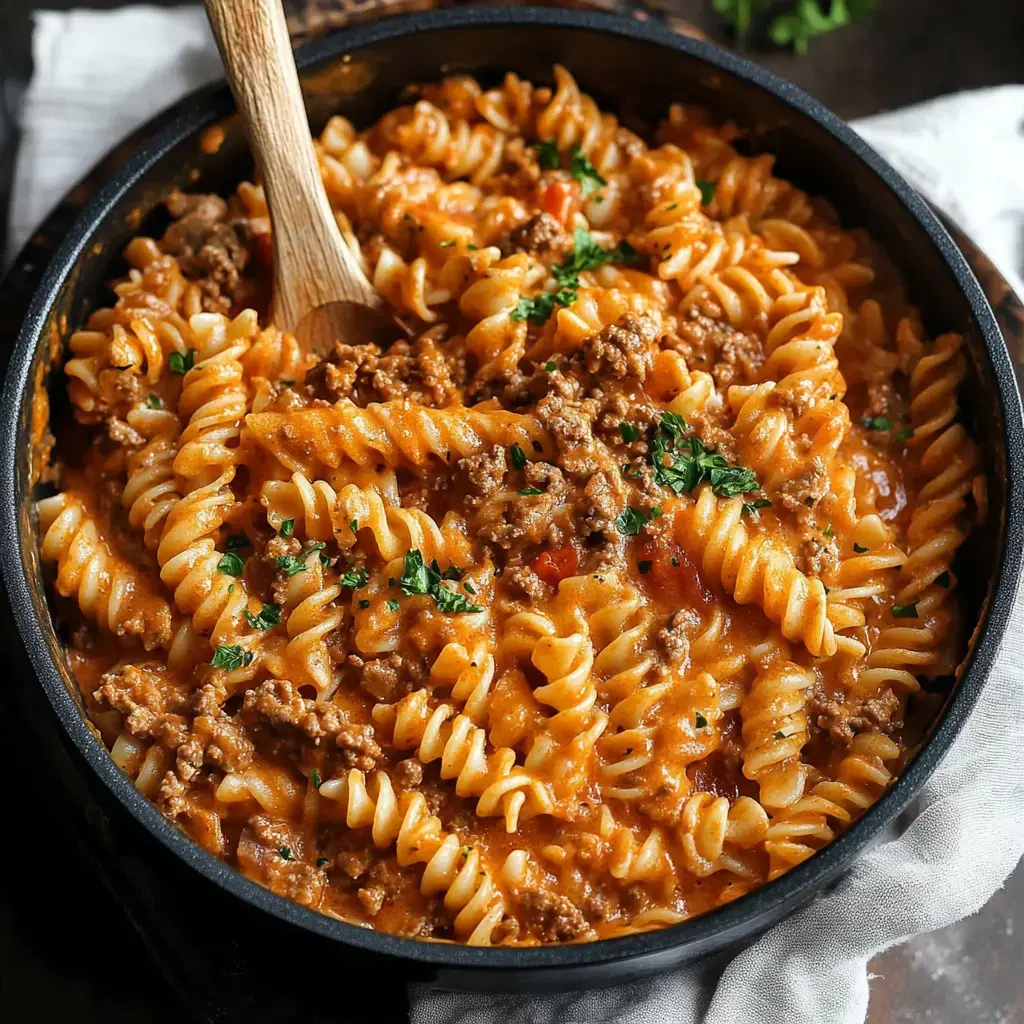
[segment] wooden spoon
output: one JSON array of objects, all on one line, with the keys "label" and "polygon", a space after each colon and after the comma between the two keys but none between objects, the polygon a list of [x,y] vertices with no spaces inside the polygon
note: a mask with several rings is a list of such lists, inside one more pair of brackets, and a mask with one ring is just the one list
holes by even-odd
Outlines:
[{"label": "wooden spoon", "polygon": [[275,263],[272,320],[279,328],[294,333],[304,348],[323,357],[337,341],[390,343],[403,332],[392,316],[382,312],[382,300],[364,274],[355,254],[343,239],[325,191],[311,137],[281,0],[205,0],[206,9],[236,103],[247,125],[249,138],[264,188],[273,229]]}]

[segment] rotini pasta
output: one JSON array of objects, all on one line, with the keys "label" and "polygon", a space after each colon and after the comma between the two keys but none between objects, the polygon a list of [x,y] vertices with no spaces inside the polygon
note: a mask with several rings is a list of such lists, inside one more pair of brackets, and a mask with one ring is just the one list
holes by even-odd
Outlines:
[{"label": "rotini pasta", "polygon": [[231,198],[171,193],[165,235],[132,241],[110,303],[68,334],[65,373],[77,438],[55,423],[57,492],[37,501],[40,562],[53,581],[84,706],[118,766],[180,829],[261,885],[325,913],[396,934],[476,945],[525,945],[601,939],[670,925],[738,898],[800,864],[858,818],[890,786],[918,732],[916,690],[955,674],[965,632],[956,554],[987,507],[981,453],[961,419],[957,389],[968,372],[963,339],[948,333],[931,342],[880,252],[821,203],[775,175],[771,155],[736,149],[741,129],[677,104],[649,142],[627,130],[558,66],[545,86],[509,74],[492,90],[463,75],[425,86],[371,126],[331,117],[313,145],[341,234],[407,330],[387,346],[343,338],[321,358],[266,320],[274,243],[263,186],[243,181]]}]

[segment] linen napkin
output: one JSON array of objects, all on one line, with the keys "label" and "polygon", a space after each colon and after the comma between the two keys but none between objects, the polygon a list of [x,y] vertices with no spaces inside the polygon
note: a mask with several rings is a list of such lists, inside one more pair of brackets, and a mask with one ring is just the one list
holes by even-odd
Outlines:
[{"label": "linen napkin", "polygon": [[[546,996],[479,996],[415,989],[410,992],[413,1024],[851,1024],[864,1021],[869,995],[867,964],[873,955],[915,934],[942,927],[978,910],[1000,887],[1024,853],[1024,779],[1017,764],[1024,737],[1024,601],[1020,594],[995,669],[963,733],[888,841],[876,846],[831,890],[779,924],[738,956],[720,955],[665,976],[611,989]],[[36,16],[34,40],[35,75],[26,96],[11,218],[11,247],[19,246],[50,207],[100,156],[140,122],[221,72],[202,10],[135,7],[113,12],[40,13]],[[911,181],[958,222],[1023,295],[1024,239],[1024,85],[955,95],[859,122],[854,127]]]}]

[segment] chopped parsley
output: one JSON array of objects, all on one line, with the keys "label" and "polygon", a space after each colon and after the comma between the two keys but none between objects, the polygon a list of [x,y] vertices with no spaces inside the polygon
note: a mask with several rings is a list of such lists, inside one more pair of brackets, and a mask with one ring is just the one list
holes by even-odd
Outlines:
[{"label": "chopped parsley", "polygon": [[245,619],[249,626],[255,629],[262,630],[266,630],[280,624],[280,610],[274,603],[263,605],[260,612],[254,617],[247,608],[244,612]]},{"label": "chopped parsley", "polygon": [[177,352],[172,352],[168,358],[168,366],[174,374],[183,375],[193,368],[196,354],[195,350],[189,349],[184,356]]},{"label": "chopped parsley", "polygon": [[287,538],[293,535],[295,520],[293,517],[292,519],[287,519],[282,521],[279,528],[278,533],[281,538]]},{"label": "chopped parsley", "polygon": [[823,536],[830,539],[833,535],[833,529],[830,521],[823,532]]},{"label": "chopped parsley", "polygon": [[560,159],[556,140],[547,140],[535,144],[534,147],[537,152],[537,158],[539,166],[543,170],[557,170],[560,166]]},{"label": "chopped parsley", "polygon": [[154,394],[150,394],[147,399],[147,408],[154,410],[160,410],[164,408],[164,403],[158,395]]},{"label": "chopped parsley", "polygon": [[556,369],[556,365],[553,361],[549,361],[545,363],[544,368],[546,372],[554,372]]},{"label": "chopped parsley", "polygon": [[914,436],[914,429],[910,427],[906,427],[901,429],[894,434],[895,439],[900,440],[908,440]]},{"label": "chopped parsley", "polygon": [[628,263],[641,261],[645,258],[626,241],[621,241],[614,249],[606,250],[600,247],[586,229],[577,228],[574,233],[574,248],[562,264],[551,267],[551,274],[558,286],[558,290],[531,297],[521,296],[510,318],[516,321],[529,320],[537,324],[544,324],[553,312],[556,305],[568,306],[575,302],[580,285],[579,274],[585,271],[594,270],[608,263]]},{"label": "chopped parsley", "polygon": [[323,867],[329,863],[329,859],[325,857],[319,857],[316,861],[316,867]]},{"label": "chopped parsley", "polygon": [[744,502],[742,507],[741,514],[745,516],[753,514],[764,508],[772,506],[772,502],[766,498],[759,498],[751,502]]},{"label": "chopped parsley", "polygon": [[687,423],[681,417],[666,412],[651,443],[649,458],[657,482],[678,494],[691,492],[702,482],[708,482],[714,494],[720,497],[732,497],[759,490],[760,485],[755,474],[748,468],[730,465],[724,456],[706,448],[698,437],[684,438],[680,436]]},{"label": "chopped parsley", "polygon": [[359,601],[358,605],[360,609],[365,609],[370,607],[370,601],[365,599]]},{"label": "chopped parsley", "polygon": [[863,546],[854,541],[853,546],[853,552],[860,554],[865,553],[870,549],[866,546]]},{"label": "chopped parsley", "polygon": [[571,154],[570,172],[575,179],[581,183],[582,198],[586,198],[608,182],[598,173],[591,161],[587,158],[579,147],[574,147]]},{"label": "chopped parsley", "polygon": [[359,523],[357,519],[351,519],[349,522],[349,526],[353,534],[357,533],[359,529]]},{"label": "chopped parsley", "polygon": [[646,512],[628,506],[615,520],[615,524],[619,532],[626,536],[636,536],[650,522],[660,517],[662,513],[661,508],[655,507]]},{"label": "chopped parsley", "polygon": [[466,581],[463,585],[464,589],[470,594],[475,596],[478,593],[471,581]]},{"label": "chopped parsley", "polygon": [[530,487],[523,488],[518,491],[519,495],[524,496],[538,496],[544,493],[541,489]]},{"label": "chopped parsley", "polygon": [[462,579],[464,572],[456,566],[451,565],[443,571],[441,575],[443,579],[458,581]]},{"label": "chopped parsley", "polygon": [[696,184],[700,191],[703,205],[709,205],[713,200],[717,186],[716,182],[698,180]]},{"label": "chopped parsley", "polygon": [[321,782],[321,777],[319,771],[315,768],[309,772],[309,779],[315,789],[319,789]]},{"label": "chopped parsley", "polygon": [[513,468],[517,470],[521,470],[525,468],[527,460],[525,453],[519,444],[514,444],[509,447],[509,455]]},{"label": "chopped parsley", "polygon": [[438,586],[432,593],[437,607],[439,611],[449,613],[474,613],[483,611],[483,607],[472,604],[464,595],[442,585]]},{"label": "chopped parsley", "polygon": [[934,584],[945,589],[950,587],[951,581],[951,577],[950,572],[946,570],[933,580]]},{"label": "chopped parsley", "polygon": [[231,671],[250,665],[254,657],[252,652],[243,650],[239,645],[219,645],[210,663],[214,668],[224,669]]},{"label": "chopped parsley", "polygon": [[[278,556],[276,560],[277,566],[284,571],[288,578],[298,573],[304,571],[307,567],[305,563],[310,553],[324,549],[326,545],[322,542],[318,542],[305,549],[297,556]],[[326,556],[321,556],[321,563],[326,565]]]},{"label": "chopped parsley", "polygon": [[638,570],[640,574],[648,574],[652,570],[653,564],[652,560],[642,560],[638,562]]},{"label": "chopped parsley", "polygon": [[444,577],[440,570],[437,561],[433,560],[429,565],[424,562],[421,552],[412,548],[405,556],[403,574],[399,581],[402,592],[407,596],[420,595],[428,595],[432,597],[439,611],[454,613],[469,613],[480,612],[484,608],[472,604],[462,595],[442,584]]},{"label": "chopped parsley", "polygon": [[636,441],[640,436],[640,432],[635,426],[628,422],[623,421],[619,423],[619,430],[624,442],[628,444]]},{"label": "chopped parsley", "polygon": [[394,612],[399,610],[399,602],[393,599],[389,599],[386,603],[387,610]]},{"label": "chopped parsley", "polygon": [[339,582],[342,587],[348,587],[354,589],[365,587],[369,580],[369,569],[365,566],[361,566],[342,575]]},{"label": "chopped parsley", "polygon": [[278,850],[279,855],[284,861],[289,861],[293,860],[292,852],[289,847],[283,847]]},{"label": "chopped parsley", "polygon": [[787,738],[787,734],[781,731],[776,731],[774,735],[775,739],[779,740]]},{"label": "chopped parsley", "polygon": [[226,550],[231,551],[235,551],[250,547],[251,543],[245,533],[228,535],[226,542]]},{"label": "chopped parsley", "polygon": [[680,564],[680,559],[676,556],[672,556],[670,560],[672,566],[677,568]]},{"label": "chopped parsley", "polygon": [[893,605],[892,610],[892,614],[894,618],[909,618],[918,619],[917,602],[913,602],[905,605]]},{"label": "chopped parsley", "polygon": [[245,561],[234,551],[229,550],[223,555],[218,563],[217,569],[221,573],[236,578],[241,577],[244,572]]},{"label": "chopped parsley", "polygon": [[698,729],[702,729],[707,727],[709,723],[705,716],[698,710],[695,714],[695,727]]},{"label": "chopped parsley", "polygon": [[885,417],[880,416],[876,417],[864,417],[861,422],[864,427],[870,430],[881,431],[889,431],[892,425],[890,420]]}]

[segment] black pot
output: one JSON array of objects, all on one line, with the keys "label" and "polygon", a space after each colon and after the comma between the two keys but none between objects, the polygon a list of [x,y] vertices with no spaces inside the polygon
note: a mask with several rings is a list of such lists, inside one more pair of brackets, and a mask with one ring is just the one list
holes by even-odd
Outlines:
[{"label": "black pot", "polygon": [[[718,910],[667,929],[607,941],[532,949],[484,949],[403,939],[335,921],[275,896],[206,853],[165,820],[120,773],[84,721],[44,591],[32,514],[32,399],[37,381],[49,386],[58,417],[65,383],[60,372],[48,376],[54,338],[63,338],[102,297],[103,282],[118,274],[121,248],[138,232],[159,234],[163,226],[159,203],[171,188],[227,192],[250,170],[244,137],[225,86],[198,92],[146,127],[150,138],[140,149],[124,148],[126,159],[73,223],[32,297],[9,361],[0,415],[0,485],[10,497],[0,512],[2,572],[13,617],[6,616],[16,666],[22,643],[32,666],[13,685],[33,700],[40,694],[28,674],[34,669],[53,713],[48,725],[65,733],[107,800],[149,834],[148,854],[177,881],[229,904],[255,928],[280,930],[282,940],[319,948],[320,962],[345,950],[349,964],[362,953],[406,976],[460,989],[543,990],[591,987],[632,980],[749,939],[835,880],[916,794],[951,744],[983,687],[1013,603],[1022,561],[1024,458],[1021,408],[1007,351],[992,313],[961,253],[920,197],[839,119],[792,85],[731,54],[649,23],[559,9],[488,8],[451,10],[398,17],[311,43],[298,54],[312,127],[317,131],[331,113],[340,112],[361,127],[397,103],[406,85],[464,71],[494,83],[507,68],[533,80],[548,80],[553,62],[565,63],[583,88],[637,131],[654,125],[673,99],[698,103],[751,129],[751,148],[777,154],[779,174],[833,202],[847,224],[863,226],[887,248],[924,312],[928,332],[959,331],[968,338],[969,374],[961,389],[962,414],[981,445],[990,487],[991,514],[957,565],[969,614],[976,623],[959,677],[926,741],[897,782],[848,832],[782,878]],[[224,142],[215,153],[203,152],[199,130],[226,116]],[[31,258],[22,258],[7,285],[8,300],[31,275]],[[59,211],[49,229],[63,230]]]}]

